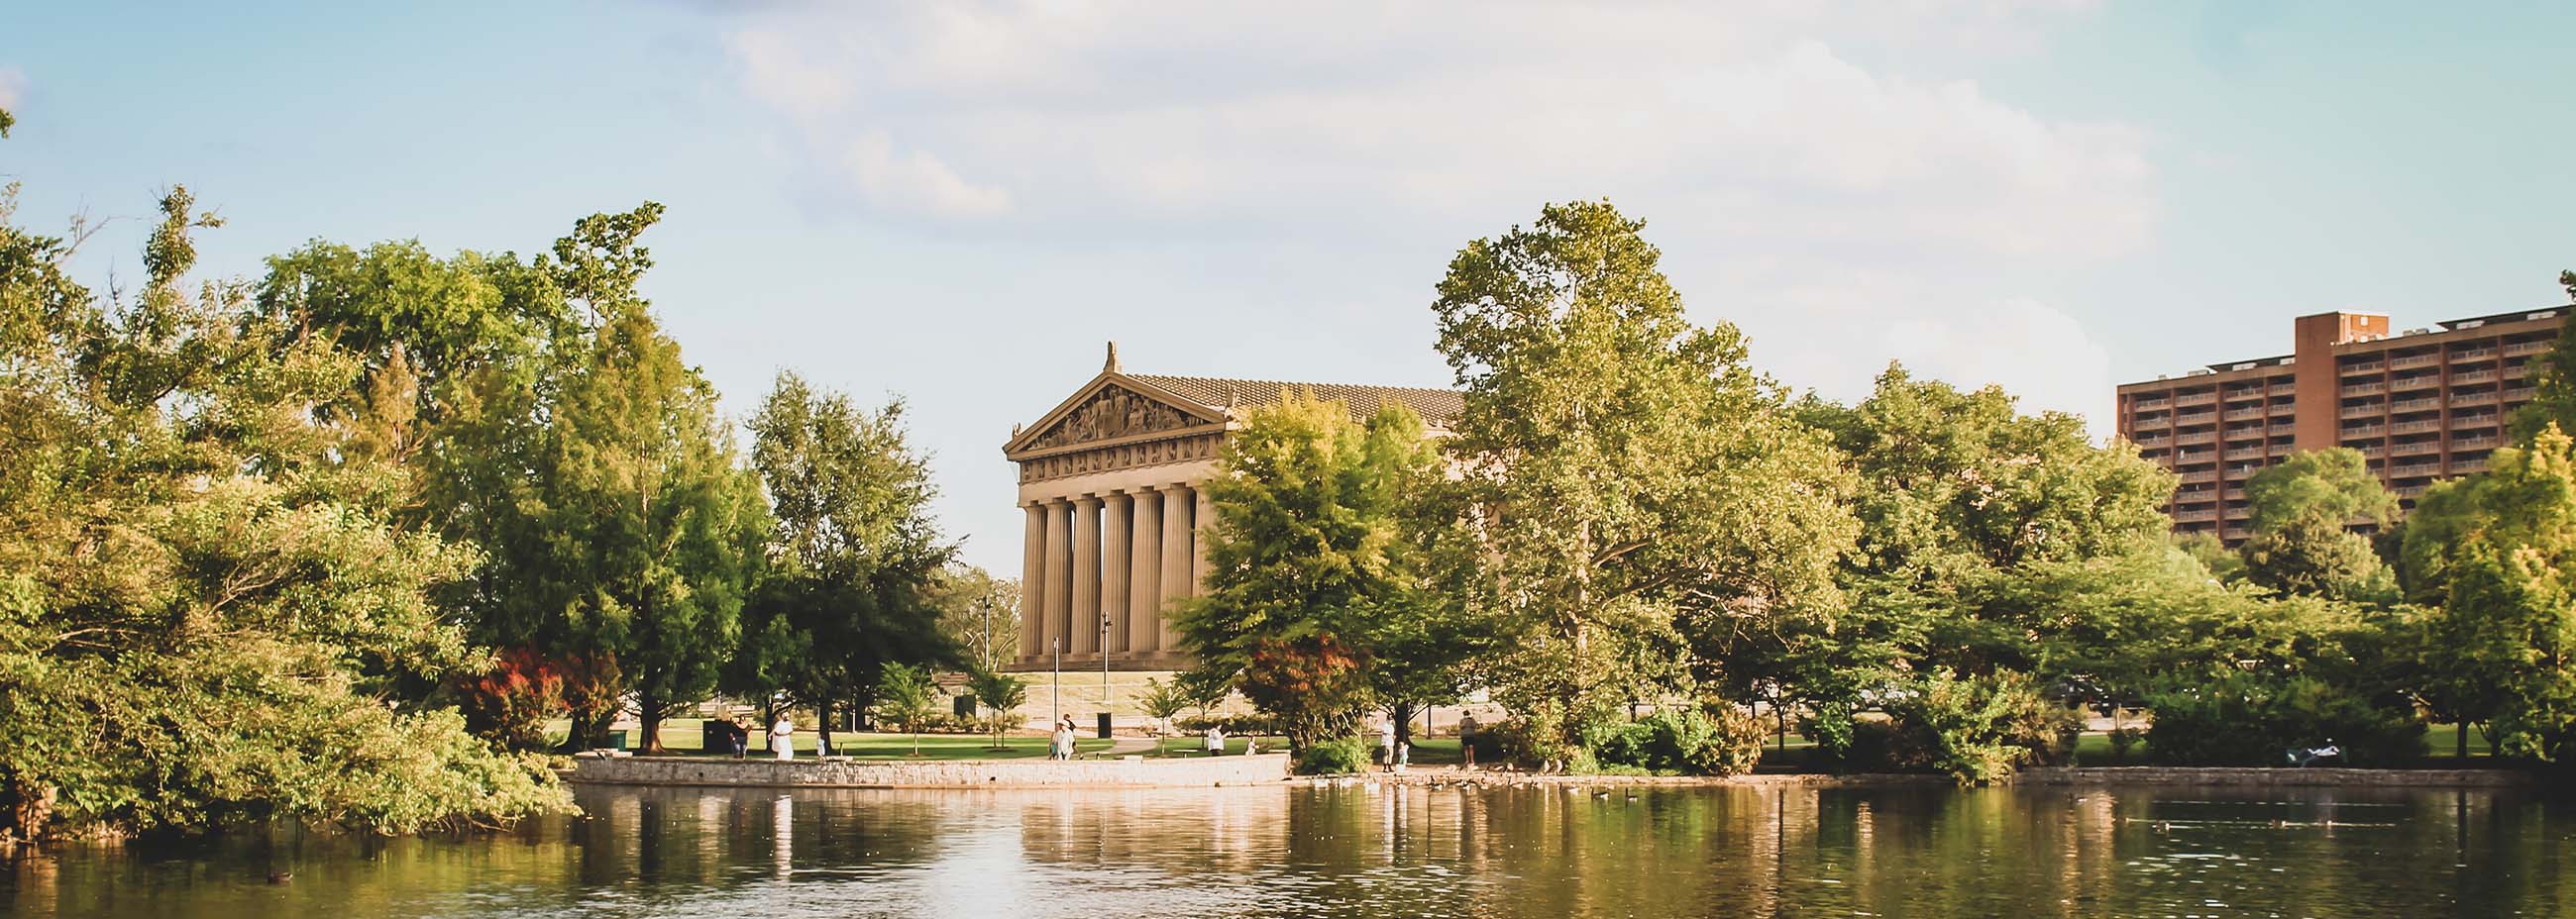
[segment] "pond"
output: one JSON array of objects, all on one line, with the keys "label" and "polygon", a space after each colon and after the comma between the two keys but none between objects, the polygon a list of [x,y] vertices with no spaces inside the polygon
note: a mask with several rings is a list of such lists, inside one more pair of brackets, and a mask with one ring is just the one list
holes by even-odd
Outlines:
[{"label": "pond", "polygon": [[2576,805],[2512,792],[1884,787],[1860,788],[1449,789],[1285,786],[1196,790],[969,792],[583,788],[584,817],[536,822],[502,835],[385,841],[287,832],[176,847],[74,848],[14,863],[0,879],[0,911],[15,916],[407,917],[616,916],[1846,916],[2576,916]]}]

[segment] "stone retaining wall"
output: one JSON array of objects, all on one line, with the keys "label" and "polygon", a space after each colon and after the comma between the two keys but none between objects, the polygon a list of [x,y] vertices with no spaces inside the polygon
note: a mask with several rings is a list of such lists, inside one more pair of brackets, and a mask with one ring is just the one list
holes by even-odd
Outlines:
[{"label": "stone retaining wall", "polygon": [[744,787],[891,788],[1167,787],[1197,787],[1275,783],[1289,776],[1289,760],[1285,754],[1164,759],[892,761],[878,760],[777,760],[682,757],[579,758],[571,781],[608,784]]},{"label": "stone retaining wall", "polygon": [[2038,785],[2118,785],[2125,786],[2176,785],[2238,787],[2276,787],[2499,788],[2522,787],[2531,784],[2531,775],[2517,771],[2466,769],[2453,770],[2411,769],[2170,767],[2091,767],[2083,768],[2036,768],[2019,771],[2013,782]]}]

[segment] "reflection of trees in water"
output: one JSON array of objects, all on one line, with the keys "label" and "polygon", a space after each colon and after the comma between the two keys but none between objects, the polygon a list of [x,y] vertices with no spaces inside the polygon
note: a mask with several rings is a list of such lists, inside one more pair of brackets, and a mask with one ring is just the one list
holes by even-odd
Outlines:
[{"label": "reflection of trees in water", "polygon": [[[2576,914],[2576,823],[2563,803],[2479,792],[2331,793],[2272,791],[1749,787],[1564,793],[1558,789],[1404,789],[1355,786],[1173,790],[984,792],[581,789],[586,819],[541,822],[495,837],[378,841],[289,830],[185,848],[65,849],[0,872],[0,912],[68,915],[461,915],[485,911],[555,912],[612,902],[672,916],[772,899],[868,896],[894,914],[1009,914],[1040,902],[1059,911],[1521,916],[1596,915],[1790,916],[1855,914],[2053,917],[2207,912],[2210,899],[2247,914],[2418,915]],[[273,888],[260,880],[272,865],[297,877]]]}]

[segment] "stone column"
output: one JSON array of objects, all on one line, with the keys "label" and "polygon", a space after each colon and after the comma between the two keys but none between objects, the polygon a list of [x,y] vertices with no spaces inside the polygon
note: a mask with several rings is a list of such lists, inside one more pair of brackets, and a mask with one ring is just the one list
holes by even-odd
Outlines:
[{"label": "stone column", "polygon": [[1071,627],[1074,631],[1071,649],[1079,653],[1097,653],[1099,641],[1101,534],[1100,521],[1101,499],[1096,496],[1086,495],[1076,499],[1075,506],[1072,586],[1073,612]]},{"label": "stone column", "polygon": [[1044,626],[1042,597],[1046,596],[1047,528],[1046,508],[1042,503],[1033,501],[1025,505],[1026,527],[1019,624],[1018,656],[1025,659],[1034,659],[1044,654]]},{"label": "stone column", "polygon": [[1126,494],[1113,493],[1105,496],[1103,509],[1101,614],[1112,628],[1104,637],[1101,649],[1103,654],[1130,650],[1125,639],[1124,622],[1130,601],[1130,588],[1132,535],[1129,526],[1132,497]]},{"label": "stone column", "polygon": [[1151,489],[1141,489],[1133,494],[1130,602],[1126,612],[1127,649],[1131,654],[1161,650],[1163,646],[1159,639],[1162,601],[1161,580],[1162,562],[1163,495]]},{"label": "stone column", "polygon": [[1192,583],[1191,592],[1194,596],[1204,591],[1209,565],[1209,546],[1217,519],[1210,500],[1204,489],[1193,489],[1196,504],[1193,521]]},{"label": "stone column", "polygon": [[1177,649],[1179,644],[1170,624],[1174,604],[1192,595],[1191,533],[1192,501],[1191,490],[1186,485],[1174,484],[1162,488],[1163,530],[1159,555],[1163,566],[1160,578],[1162,606],[1157,616],[1159,640],[1157,645],[1164,649]]},{"label": "stone column", "polygon": [[1072,555],[1071,548],[1071,507],[1063,498],[1046,502],[1047,526],[1047,555],[1043,588],[1045,627],[1036,650],[1042,658],[1050,653],[1050,642],[1059,650],[1069,651]]}]

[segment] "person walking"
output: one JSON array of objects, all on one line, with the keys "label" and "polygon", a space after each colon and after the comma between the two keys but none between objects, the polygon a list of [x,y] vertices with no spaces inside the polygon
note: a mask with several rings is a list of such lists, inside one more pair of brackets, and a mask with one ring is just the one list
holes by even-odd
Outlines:
[{"label": "person walking", "polygon": [[795,725],[783,711],[771,726],[769,732],[769,742],[777,760],[784,761],[792,760],[794,756],[792,737]]},{"label": "person walking", "polygon": [[1394,721],[1391,717],[1379,721],[1379,762],[1385,766],[1388,771],[1394,771],[1396,764],[1396,734]]},{"label": "person walking", "polygon": [[1222,755],[1225,750],[1225,740],[1222,725],[1212,725],[1207,729],[1205,744],[1205,751],[1207,755],[1213,756]]},{"label": "person walking", "polygon": [[733,757],[739,760],[747,758],[748,727],[742,716],[737,715],[731,719],[727,734]]}]

